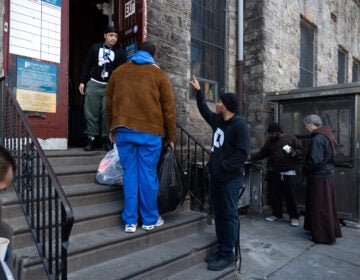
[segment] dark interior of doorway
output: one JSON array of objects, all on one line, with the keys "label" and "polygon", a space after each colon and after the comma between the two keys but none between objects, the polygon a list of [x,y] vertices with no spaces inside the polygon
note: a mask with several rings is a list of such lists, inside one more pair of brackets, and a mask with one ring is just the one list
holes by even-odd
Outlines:
[{"label": "dark interior of doorway", "polygon": [[79,85],[79,79],[84,61],[87,53],[92,44],[103,39],[103,32],[108,24],[108,16],[102,15],[102,10],[98,9],[97,5],[109,1],[89,0],[70,0],[69,33],[69,102],[68,143],[69,147],[82,146],[84,145],[85,137],[84,133],[85,125],[83,106],[84,102],[84,98],[80,93],[78,89]]}]

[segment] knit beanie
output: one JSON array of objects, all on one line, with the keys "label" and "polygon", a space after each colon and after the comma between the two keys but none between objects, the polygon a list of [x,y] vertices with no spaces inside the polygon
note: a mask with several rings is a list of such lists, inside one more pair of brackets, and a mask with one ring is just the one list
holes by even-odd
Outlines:
[{"label": "knit beanie", "polygon": [[109,27],[108,25],[104,31],[104,34],[111,33],[118,33],[114,27],[115,26],[109,25]]},{"label": "knit beanie", "polygon": [[307,115],[303,120],[304,123],[309,124],[311,123],[318,127],[322,125],[322,122],[321,117],[317,116],[319,115],[309,114],[311,115]]},{"label": "knit beanie", "polygon": [[139,50],[142,50],[147,52],[153,57],[154,57],[156,50],[154,44],[149,41],[143,43],[139,46]]},{"label": "knit beanie", "polygon": [[282,128],[281,127],[278,123],[272,123],[268,125],[268,132],[269,134],[273,132],[283,132]]},{"label": "knit beanie", "polygon": [[236,113],[238,112],[238,108],[239,102],[238,97],[233,93],[223,93],[225,94],[221,94],[219,98],[227,109],[228,110],[231,112]]}]

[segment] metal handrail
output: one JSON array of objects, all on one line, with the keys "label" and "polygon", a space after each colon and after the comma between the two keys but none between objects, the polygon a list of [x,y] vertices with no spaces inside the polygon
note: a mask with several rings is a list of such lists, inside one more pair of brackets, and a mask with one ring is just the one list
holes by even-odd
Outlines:
[{"label": "metal handrail", "polygon": [[4,146],[12,152],[17,164],[17,171],[14,177],[13,185],[19,200],[20,204],[33,237],[38,251],[49,279],[67,279],[67,254],[69,243],[69,239],[74,221],[74,215],[71,205],[66,196],[62,187],[36,137],[25,115],[11,90],[7,87],[3,88],[3,132],[2,134]]},{"label": "metal handrail", "polygon": [[[176,151],[176,155],[179,161],[184,173],[186,176],[189,187],[189,191],[192,201],[191,205],[192,209],[204,211],[211,215],[209,199],[209,177],[207,171],[206,164],[210,156],[210,151],[195,138],[178,123],[177,124],[177,135],[178,139]],[[200,206],[200,209],[196,208]]]}]

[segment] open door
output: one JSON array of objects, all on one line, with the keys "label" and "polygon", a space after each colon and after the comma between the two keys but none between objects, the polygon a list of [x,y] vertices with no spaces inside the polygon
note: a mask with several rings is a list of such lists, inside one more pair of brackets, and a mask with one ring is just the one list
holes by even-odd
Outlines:
[{"label": "open door", "polygon": [[146,12],[145,1],[131,0],[76,0],[70,1],[69,64],[69,90],[69,130],[68,134],[69,146],[83,146],[85,138],[84,131],[85,127],[84,110],[83,111],[84,97],[78,92],[79,80],[85,58],[89,49],[93,43],[103,40],[103,33],[107,25],[112,24],[120,31],[118,44],[125,49],[129,57],[136,51],[138,43],[144,42],[146,31],[144,11]]},{"label": "open door", "polygon": [[137,49],[138,44],[143,43],[146,39],[146,0],[114,0],[114,22],[115,26],[119,31],[119,42],[126,52],[129,59]]}]

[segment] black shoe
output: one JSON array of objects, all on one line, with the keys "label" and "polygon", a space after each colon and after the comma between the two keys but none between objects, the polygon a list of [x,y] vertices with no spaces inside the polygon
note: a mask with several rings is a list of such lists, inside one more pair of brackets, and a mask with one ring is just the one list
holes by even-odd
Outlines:
[{"label": "black shoe", "polygon": [[217,253],[210,255],[205,258],[205,262],[207,263],[215,261],[216,259],[220,257],[218,251]]},{"label": "black shoe", "polygon": [[90,135],[87,138],[87,142],[84,148],[85,151],[91,151],[95,150],[95,137]]},{"label": "black shoe", "polygon": [[104,137],[104,149],[107,151],[111,151],[109,150],[113,149],[113,144],[110,140],[110,139],[106,137],[105,139]]},{"label": "black shoe", "polygon": [[220,271],[226,268],[230,267],[235,266],[235,262],[233,258],[219,257],[214,260],[208,263],[207,269],[215,271]]}]

